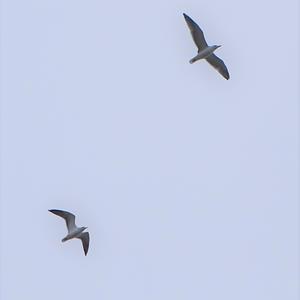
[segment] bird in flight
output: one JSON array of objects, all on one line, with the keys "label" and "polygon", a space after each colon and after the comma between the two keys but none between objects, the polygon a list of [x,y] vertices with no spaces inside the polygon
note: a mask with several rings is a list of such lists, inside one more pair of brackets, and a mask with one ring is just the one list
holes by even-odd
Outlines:
[{"label": "bird in flight", "polygon": [[229,73],[226,66],[222,60],[214,54],[214,51],[221,46],[217,45],[209,46],[208,45],[205,39],[203,32],[196,22],[193,21],[188,15],[184,14],[183,15],[187,24],[189,28],[193,39],[198,49],[198,54],[190,60],[191,64],[201,59],[206,59],[206,61],[216,69],[224,78],[228,80],[230,78]]},{"label": "bird in flight", "polygon": [[87,255],[88,250],[89,246],[89,233],[87,232],[82,232],[88,227],[77,227],[75,223],[75,215],[69,212],[61,210],[53,209],[49,210],[49,212],[50,212],[61,217],[65,219],[68,232],[67,236],[62,239],[62,242],[75,238],[81,239],[85,255]]}]

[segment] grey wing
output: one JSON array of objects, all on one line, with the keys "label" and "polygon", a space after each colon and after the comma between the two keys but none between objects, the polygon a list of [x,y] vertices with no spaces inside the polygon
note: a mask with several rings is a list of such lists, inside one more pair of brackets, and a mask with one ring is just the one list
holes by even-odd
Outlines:
[{"label": "grey wing", "polygon": [[87,254],[89,247],[89,233],[87,232],[82,233],[78,238],[81,239],[85,255],[87,255]]},{"label": "grey wing", "polygon": [[203,32],[196,22],[193,21],[188,15],[184,14],[183,15],[188,26],[190,30],[192,36],[195,43],[198,48],[198,51],[200,51],[204,49],[208,46],[205,39]]},{"label": "grey wing", "polygon": [[54,209],[52,209],[48,211],[53,213],[65,219],[67,228],[69,232],[78,227],[75,224],[75,215],[74,215],[71,213],[66,211]]},{"label": "grey wing", "polygon": [[218,57],[213,53],[213,54],[206,58],[207,62],[215,68],[224,78],[228,80],[230,77],[228,70],[223,60]]}]

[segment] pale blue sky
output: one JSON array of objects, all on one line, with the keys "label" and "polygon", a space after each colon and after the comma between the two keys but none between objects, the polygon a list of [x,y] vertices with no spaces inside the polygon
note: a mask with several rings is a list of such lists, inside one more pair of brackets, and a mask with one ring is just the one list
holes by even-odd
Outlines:
[{"label": "pale blue sky", "polygon": [[[1,23],[1,300],[29,299],[150,300],[220,300],[299,300],[299,139],[299,6],[297,0],[281,1],[194,0],[154,1],[2,0]],[[226,81],[205,62],[187,63],[197,52],[183,17],[183,11],[191,16],[202,28],[209,44],[222,44],[217,53],[227,64],[232,79]],[[60,242],[67,232],[63,221],[48,212],[50,208],[66,209],[76,214],[78,225],[87,226],[91,236],[90,250],[86,258],[79,241]]]}]

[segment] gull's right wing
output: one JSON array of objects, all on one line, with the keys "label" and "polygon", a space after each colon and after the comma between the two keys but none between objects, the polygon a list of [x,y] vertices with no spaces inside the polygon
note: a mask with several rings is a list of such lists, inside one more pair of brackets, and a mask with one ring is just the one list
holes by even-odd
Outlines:
[{"label": "gull's right wing", "polygon": [[87,254],[89,247],[89,233],[87,232],[82,233],[78,238],[81,239],[85,255],[87,255]]},{"label": "gull's right wing", "polygon": [[224,78],[228,80],[230,77],[228,70],[223,60],[218,57],[213,53],[208,57],[206,58],[207,62],[215,68]]}]

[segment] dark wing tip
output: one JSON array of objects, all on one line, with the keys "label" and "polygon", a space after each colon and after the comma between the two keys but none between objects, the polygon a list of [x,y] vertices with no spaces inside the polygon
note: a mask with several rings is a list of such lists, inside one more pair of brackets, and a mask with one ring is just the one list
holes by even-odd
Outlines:
[{"label": "dark wing tip", "polygon": [[228,72],[225,73],[224,71],[224,74],[223,75],[226,80],[229,80],[230,78],[230,76],[228,70],[225,70]]},{"label": "dark wing tip", "polygon": [[59,209],[50,209],[47,211],[54,213],[59,212],[71,214],[70,212]]},{"label": "dark wing tip", "polygon": [[183,15],[186,21],[191,21],[191,19],[187,14],[183,13]]},{"label": "dark wing tip", "polygon": [[231,79],[230,78],[230,77],[229,73],[227,69],[218,69],[219,73],[227,80]]},{"label": "dark wing tip", "polygon": [[64,212],[64,211],[56,209],[49,209],[48,211],[55,214],[55,213],[60,212]]},{"label": "dark wing tip", "polygon": [[90,242],[89,232],[85,232],[82,236],[81,239],[84,251],[85,256],[87,255],[89,248],[89,240]]},{"label": "dark wing tip", "polygon": [[74,215],[71,213],[67,211],[56,209],[52,209],[48,210],[48,211],[65,219],[67,218],[71,218],[70,217],[75,219],[75,215]]}]

